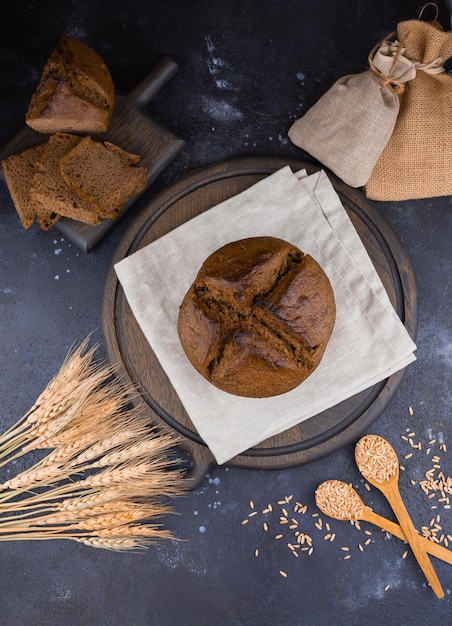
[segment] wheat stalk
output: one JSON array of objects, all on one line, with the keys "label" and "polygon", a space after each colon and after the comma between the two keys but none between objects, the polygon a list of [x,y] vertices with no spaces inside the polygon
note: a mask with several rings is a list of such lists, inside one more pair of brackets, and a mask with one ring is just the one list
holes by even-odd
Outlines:
[{"label": "wheat stalk", "polygon": [[68,524],[67,530],[71,531],[75,530],[94,531],[109,529],[113,529],[118,526],[128,525],[145,520],[154,515],[155,515],[155,508],[150,506],[144,506],[123,511],[117,511],[95,515],[69,525]]},{"label": "wheat stalk", "polygon": [[26,414],[0,438],[0,466],[37,449],[48,449],[44,458],[0,485],[0,541],[24,539],[72,539],[89,546],[119,551],[141,549],[147,546],[150,540],[168,538],[172,536],[159,525],[149,523],[150,519],[174,512],[163,500],[183,493],[183,472],[170,453],[179,440],[169,435],[159,433],[149,427],[135,402],[137,393],[134,387],[120,383],[111,366],[100,366],[94,362],[95,348],[89,349],[87,340],[68,355],[59,371]]},{"label": "wheat stalk", "polygon": [[160,525],[156,524],[150,525],[151,524],[143,525],[126,525],[116,526],[112,528],[106,528],[97,530],[96,533],[98,537],[118,537],[122,536],[137,537],[158,537],[173,538],[169,532],[162,530]]},{"label": "wheat stalk", "polygon": [[80,524],[88,518],[94,518],[98,516],[115,513],[129,512],[134,509],[140,511],[140,519],[145,519],[146,517],[159,516],[167,513],[170,509],[153,505],[145,505],[126,500],[118,499],[80,509],[75,514],[74,511],[63,511],[54,513],[46,514],[30,520],[30,526],[39,526],[69,524]]},{"label": "wheat stalk", "polygon": [[[4,458],[22,447],[21,452],[16,453],[15,458],[37,448],[54,447],[56,436],[67,430],[67,426],[70,422],[72,428],[85,424],[90,412],[95,408],[97,421],[101,422],[103,417],[110,418],[125,408],[136,396],[136,390],[130,385],[121,385],[117,379],[108,382],[114,373],[114,367],[97,365],[93,362],[94,348],[88,350],[86,339],[79,348],[68,355],[58,373],[48,385],[28,412],[12,427],[0,437],[0,458]],[[6,462],[12,461],[11,456]]]},{"label": "wheat stalk", "polygon": [[173,538],[170,533],[159,528],[154,529],[150,528],[142,533],[144,535],[130,533],[130,536],[122,536],[118,529],[117,535],[98,535],[94,533],[89,535],[82,533],[75,533],[66,535],[52,532],[14,533],[10,535],[5,535],[0,537],[0,541],[35,540],[43,540],[66,539],[77,541],[91,547],[101,548],[111,550],[116,552],[142,550],[148,547],[154,540],[168,539]]},{"label": "wheat stalk", "polygon": [[70,468],[68,468],[61,464],[56,463],[54,464],[45,465],[42,467],[37,467],[33,466],[29,469],[24,471],[18,475],[4,482],[1,486],[2,489],[10,489],[19,491],[28,490],[40,486],[40,487],[52,484],[57,481],[67,478],[73,473]]},{"label": "wheat stalk", "polygon": [[161,516],[171,511],[170,507],[159,505],[134,502],[126,499],[118,499],[89,507],[76,511],[66,511],[43,514],[29,513],[8,517],[6,521],[0,523],[0,533],[9,532],[13,526],[22,532],[33,530],[36,526],[40,527],[45,526],[54,530],[93,530],[103,528],[109,528],[120,525],[129,524],[133,522],[145,520],[152,517]]},{"label": "wheat stalk", "polygon": [[[101,441],[97,442],[82,452],[72,461],[73,465],[84,466],[104,455],[113,449],[117,448],[127,443],[138,440],[146,434],[146,427],[138,424],[137,423],[136,428],[120,429],[116,432],[113,432],[110,436],[106,437]],[[106,463],[106,465],[111,465],[111,463]]]},{"label": "wheat stalk", "polygon": [[95,372],[97,368],[93,361],[95,347],[88,349],[89,338],[86,338],[78,348],[69,352],[56,376],[51,380],[32,406],[20,420],[0,436],[0,449],[4,447],[5,443],[19,435],[32,424],[55,411],[57,406],[63,406],[63,401],[69,396],[72,391],[76,390],[81,381],[89,378],[91,374]]},{"label": "wheat stalk", "polygon": [[[118,552],[141,550],[148,547],[150,540],[147,538],[143,539],[135,537],[129,537],[125,538],[121,537],[97,537],[95,536],[91,537],[87,536],[85,537],[73,538],[74,540],[91,547],[100,548]],[[162,537],[162,533],[160,533],[158,537]]]},{"label": "wheat stalk", "polygon": [[67,398],[71,397],[72,393],[77,391],[78,386],[85,380],[92,380],[92,375],[100,373],[108,377],[109,369],[102,370],[94,361],[95,345],[90,350],[88,347],[89,338],[86,338],[76,350],[70,350],[58,373],[48,384],[29,411],[27,417],[27,423],[34,423],[45,419],[49,416],[58,412],[58,408],[64,405]]},{"label": "wheat stalk", "polygon": [[151,459],[156,455],[160,455],[163,451],[171,449],[174,445],[171,437],[161,435],[158,442],[154,439],[140,441],[129,446],[122,447],[102,456],[99,460],[91,464],[91,468],[99,468],[126,462],[136,459],[146,458]]},{"label": "wheat stalk", "polygon": [[[66,372],[68,369],[68,363],[71,362],[71,368],[75,365],[85,363],[85,359],[81,356],[85,353],[87,362],[91,361],[91,357],[85,352],[87,351],[88,339],[86,339],[74,353],[69,352],[58,373],[48,384],[45,389],[37,399],[33,406],[29,409],[25,415],[8,429],[0,436],[0,448],[10,439],[16,436],[33,421],[32,414],[36,412],[40,405],[41,405],[46,394],[51,397],[53,402],[58,401],[58,395],[64,387],[63,380],[66,376]],[[76,376],[70,376],[70,378],[76,379]]]},{"label": "wheat stalk", "polygon": [[145,486],[133,488],[134,485],[128,484],[125,489],[122,485],[108,488],[81,496],[71,498],[67,498],[57,503],[54,509],[62,512],[66,511],[71,512],[83,510],[87,508],[89,509],[106,503],[113,500],[123,500],[130,497],[130,493],[133,493],[135,498],[140,498],[145,499],[148,494],[145,492]]}]

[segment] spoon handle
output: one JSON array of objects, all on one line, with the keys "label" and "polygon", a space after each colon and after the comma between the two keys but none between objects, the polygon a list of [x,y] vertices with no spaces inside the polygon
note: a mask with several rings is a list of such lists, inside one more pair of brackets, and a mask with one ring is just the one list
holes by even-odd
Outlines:
[{"label": "spoon handle", "polygon": [[437,597],[441,599],[444,595],[439,579],[427,554],[422,545],[420,536],[417,532],[405,507],[399,491],[397,481],[392,481],[378,486],[390,504],[396,516],[408,542],[423,572]]},{"label": "spoon handle", "polygon": [[[366,508],[361,517],[362,520],[375,525],[397,537],[403,541],[407,542],[406,537],[401,527],[396,523]],[[452,551],[441,545],[430,540],[425,537],[419,536],[423,550],[435,557],[449,564],[452,564]]]}]

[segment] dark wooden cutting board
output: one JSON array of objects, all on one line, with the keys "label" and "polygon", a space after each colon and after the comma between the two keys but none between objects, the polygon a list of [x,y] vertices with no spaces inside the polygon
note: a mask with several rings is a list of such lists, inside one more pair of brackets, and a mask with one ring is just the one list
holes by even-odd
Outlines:
[{"label": "dark wooden cutting board", "polygon": [[[130,309],[123,290],[114,272],[114,264],[192,218],[228,198],[242,191],[283,166],[290,165],[294,171],[304,168],[311,174],[318,169],[311,164],[277,158],[251,158],[215,164],[187,175],[154,198],[133,222],[125,233],[116,250],[106,280],[103,302],[103,327],[108,355],[112,363],[119,364],[123,376],[136,385],[140,393],[140,402],[152,421],[161,427],[173,429],[181,438],[181,447],[190,453],[194,464],[186,482],[191,488],[200,483],[215,462],[213,455],[200,437],[137,323]],[[279,469],[303,464],[319,458],[356,439],[384,410],[399,386],[404,372],[400,371],[372,387],[233,458],[227,465],[255,469]],[[396,311],[414,340],[417,328],[417,303],[415,282],[409,260],[399,239],[374,204],[370,202],[358,191],[347,186],[333,175],[328,174],[368,252]]]},{"label": "dark wooden cutting board", "polygon": [[[115,224],[130,208],[139,197],[179,153],[185,145],[184,141],[176,137],[174,133],[154,121],[145,111],[145,106],[158,94],[161,89],[177,72],[178,66],[170,56],[164,56],[137,87],[129,94],[116,96],[114,112],[108,132],[94,135],[93,139],[101,141],[107,140],[130,152],[141,156],[140,166],[147,167],[146,187],[126,203],[115,220],[102,220],[99,225],[93,226],[66,218],[60,218],[54,226],[85,252],[89,252],[95,245],[99,243]],[[26,125],[0,152],[0,160],[24,149],[47,141],[48,135],[38,133]],[[0,168],[0,176],[4,176]]]}]

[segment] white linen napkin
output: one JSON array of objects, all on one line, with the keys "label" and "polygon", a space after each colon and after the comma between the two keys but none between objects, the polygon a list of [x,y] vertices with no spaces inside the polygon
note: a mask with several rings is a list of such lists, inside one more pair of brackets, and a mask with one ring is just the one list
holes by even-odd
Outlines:
[{"label": "white linen napkin", "polygon": [[[220,465],[224,462],[265,440],[325,410],[388,377],[414,360],[415,345],[394,310],[372,262],[325,172],[320,171],[308,176],[303,172],[293,173],[287,165],[243,192],[221,203],[187,222],[116,264],[115,269],[132,311],[196,428]],[[335,327],[321,362],[315,371],[297,389],[271,398],[246,398],[226,393],[213,386],[196,371],[186,357],[179,342],[177,324],[179,306],[203,262],[211,253],[228,242],[252,236],[274,236],[288,241],[316,259],[329,277],[335,295],[337,311]]]}]

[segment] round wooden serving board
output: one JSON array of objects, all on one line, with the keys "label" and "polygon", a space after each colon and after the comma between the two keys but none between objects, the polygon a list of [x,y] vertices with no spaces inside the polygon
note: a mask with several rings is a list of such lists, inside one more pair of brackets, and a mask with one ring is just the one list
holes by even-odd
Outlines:
[{"label": "round wooden serving board", "polygon": [[[215,164],[186,175],[154,198],[131,224],[117,247],[107,275],[103,301],[103,326],[108,356],[112,363],[118,364],[124,377],[138,387],[144,407],[152,421],[160,427],[174,429],[181,439],[181,447],[191,455],[193,463],[186,485],[193,488],[201,482],[215,462],[214,457],[197,432],[130,310],[123,290],[114,271],[115,264],[183,223],[254,184],[264,177],[287,165],[294,171],[305,168],[309,174],[320,169],[311,164],[299,161],[267,157],[239,159]],[[280,469],[303,464],[322,457],[357,438],[383,411],[396,391],[403,377],[403,371],[399,371],[391,377],[372,387],[233,458],[227,465],[255,469]],[[417,323],[417,307],[415,282],[408,258],[399,239],[374,204],[370,202],[358,191],[349,187],[328,172],[330,178],[367,250],[397,312],[412,338],[416,337]]]}]

